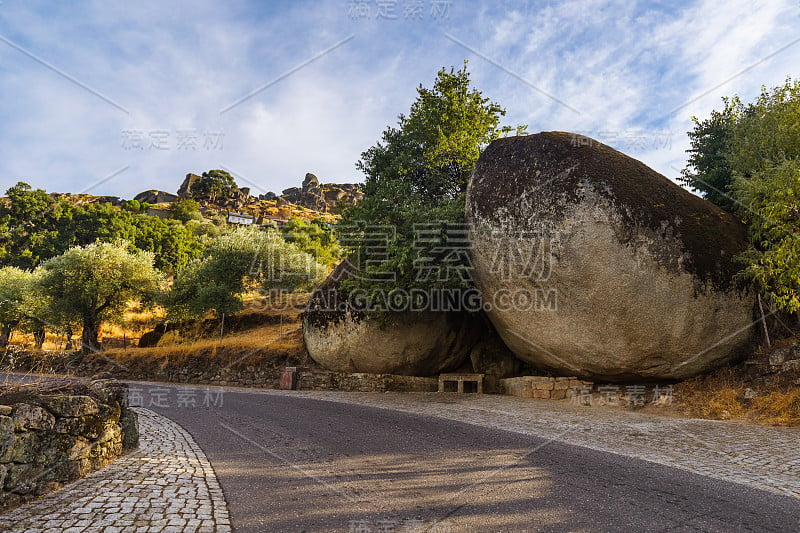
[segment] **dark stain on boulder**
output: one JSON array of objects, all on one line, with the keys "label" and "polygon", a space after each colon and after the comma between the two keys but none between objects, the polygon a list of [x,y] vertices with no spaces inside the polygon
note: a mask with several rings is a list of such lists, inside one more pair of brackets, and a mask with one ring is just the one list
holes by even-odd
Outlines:
[{"label": "dark stain on boulder", "polygon": [[[539,182],[535,206],[552,206],[576,204],[581,201],[583,188],[591,187],[613,205],[623,221],[622,228],[616,228],[621,242],[633,245],[639,229],[646,229],[659,235],[672,234],[685,246],[684,253],[688,260],[679,268],[672,251],[652,249],[653,254],[663,265],[673,269],[682,268],[691,273],[702,283],[711,283],[716,290],[733,289],[733,280],[738,268],[732,258],[744,250],[747,241],[745,224],[715,205],[692,194],[639,161],[593,139],[565,132],[543,132],[539,134],[498,139],[487,147],[475,168],[469,194],[471,210],[467,215],[492,219],[503,207],[516,205],[532,183]],[[547,220],[558,221],[568,213],[548,213]],[[535,212],[516,212],[517,216],[529,218],[535,223]]]}]

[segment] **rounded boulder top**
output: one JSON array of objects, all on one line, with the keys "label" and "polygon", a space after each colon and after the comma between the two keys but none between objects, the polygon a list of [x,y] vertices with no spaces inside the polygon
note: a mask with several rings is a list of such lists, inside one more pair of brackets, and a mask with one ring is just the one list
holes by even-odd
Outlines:
[{"label": "rounded boulder top", "polygon": [[519,358],[551,371],[595,379],[675,379],[702,373],[742,355],[752,335],[753,295],[737,286],[734,277],[739,268],[733,258],[747,248],[746,228],[737,218],[687,191],[639,161],[593,139],[565,132],[547,132],[496,140],[481,154],[468,185],[466,214],[472,230],[474,280],[488,306],[487,313],[505,342]]},{"label": "rounded boulder top", "polygon": [[[716,288],[727,289],[739,268],[732,259],[747,247],[746,227],[740,220],[715,205],[691,193],[641,162],[589,137],[567,132],[543,132],[537,134],[504,138],[495,141],[484,151],[475,168],[469,187],[469,207],[467,215],[473,219],[493,219],[501,225],[504,218],[515,217],[514,225],[529,225],[532,230],[541,230],[541,222],[555,223],[567,216],[569,206],[585,202],[593,195],[604,197],[617,212],[624,227],[659,233],[669,232],[680,237],[686,260],[679,265],[704,282],[711,282]],[[654,253],[667,263],[676,266],[675,257],[653,248]],[[623,242],[631,242],[635,237],[635,231],[620,235]]]}]

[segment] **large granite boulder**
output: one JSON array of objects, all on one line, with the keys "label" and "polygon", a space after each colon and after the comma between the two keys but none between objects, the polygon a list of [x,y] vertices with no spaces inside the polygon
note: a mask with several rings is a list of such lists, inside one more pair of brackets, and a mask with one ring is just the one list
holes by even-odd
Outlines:
[{"label": "large granite boulder", "polygon": [[619,381],[638,379],[679,379],[702,373],[744,355],[753,335],[753,295],[738,288],[732,279],[738,268],[732,259],[747,246],[744,224],[714,205],[689,193],[642,163],[592,139],[561,132],[547,132],[529,136],[505,138],[493,142],[479,158],[468,187],[467,216],[472,232],[476,287],[481,291],[490,318],[503,340],[519,358],[542,369],[586,378]]},{"label": "large granite boulder", "polygon": [[342,263],[314,293],[302,318],[304,340],[309,353],[314,360],[326,369],[343,372],[383,373],[401,375],[426,376],[457,368],[466,360],[478,339],[477,318],[466,313],[423,311],[425,312],[393,312],[365,315],[352,308],[345,293],[339,289],[340,282],[348,278],[347,263]]}]

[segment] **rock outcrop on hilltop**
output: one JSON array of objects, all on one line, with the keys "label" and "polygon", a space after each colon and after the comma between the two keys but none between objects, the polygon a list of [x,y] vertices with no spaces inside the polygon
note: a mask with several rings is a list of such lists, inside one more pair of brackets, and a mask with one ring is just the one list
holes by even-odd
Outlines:
[{"label": "rock outcrop on hilltop", "polygon": [[[260,202],[273,202],[278,207],[293,205],[321,213],[330,214],[339,214],[342,207],[352,206],[364,197],[359,184],[336,184],[332,183],[322,184],[314,174],[307,173],[301,187],[292,187],[284,190],[280,196],[271,191],[255,197],[251,195],[251,189],[247,187],[240,188],[237,193],[229,198],[219,198],[215,200],[219,206],[231,209],[245,209],[249,207],[254,207],[256,211],[265,205],[259,205]],[[178,198],[188,198],[192,196],[191,191],[195,184],[201,180],[201,176],[189,173],[183,181],[178,191]]]},{"label": "rock outcrop on hilltop", "polygon": [[290,203],[325,213],[338,213],[341,206],[352,206],[363,198],[363,194],[359,185],[355,184],[321,184],[315,174],[307,173],[301,187],[288,188],[283,191],[281,197]]},{"label": "rock outcrop on hilltop", "polygon": [[691,194],[642,163],[596,141],[560,131],[500,139],[492,143],[479,158],[467,191],[467,218],[472,230],[475,284],[491,307],[487,314],[505,343],[519,358],[544,370],[587,378],[612,380],[651,379],[679,379],[705,372],[745,354],[753,335],[753,295],[739,289],[733,281],[738,268],[732,259],[747,247],[746,230],[739,220],[710,203]]},{"label": "rock outcrop on hilltop", "polygon": [[188,173],[185,177],[178,190],[177,195],[181,198],[192,198],[192,189],[195,184],[202,180],[202,177],[198,175],[192,173]]},{"label": "rock outcrop on hilltop", "polygon": [[[307,174],[301,187],[286,189],[283,195],[278,195],[273,192],[269,192],[256,196],[252,195],[250,187],[241,187],[228,197],[204,198],[194,198],[199,202],[202,211],[234,211],[252,215],[259,224],[273,220],[280,223],[294,216],[310,219],[322,219],[328,222],[335,221],[342,208],[354,205],[364,197],[359,184],[321,184],[314,174]],[[189,172],[182,182],[176,195],[157,190],[143,191],[134,198],[139,201],[153,204],[173,202],[181,198],[193,198],[192,189],[203,177]]]},{"label": "rock outcrop on hilltop", "polygon": [[158,190],[150,190],[139,193],[133,198],[139,202],[152,204],[169,203],[176,201],[179,197],[177,195]]}]

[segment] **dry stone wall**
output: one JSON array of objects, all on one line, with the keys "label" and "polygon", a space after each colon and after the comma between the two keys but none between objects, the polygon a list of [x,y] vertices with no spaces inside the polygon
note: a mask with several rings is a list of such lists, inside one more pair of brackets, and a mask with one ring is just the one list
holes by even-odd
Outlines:
[{"label": "dry stone wall", "polygon": [[106,465],[122,454],[124,449],[136,447],[138,443],[138,425],[136,414],[126,406],[127,386],[112,380],[98,380],[71,387],[66,390],[37,392],[35,387],[19,387],[0,393],[0,511],[4,511],[60,487]]},{"label": "dry stone wall", "polygon": [[592,387],[592,382],[582,381],[574,377],[523,376],[523,377],[510,378],[500,380],[502,388],[504,389],[505,394],[525,398],[561,400],[573,397],[583,387]]}]

